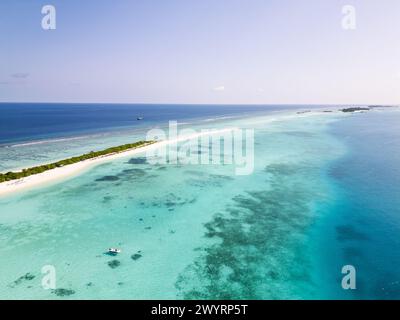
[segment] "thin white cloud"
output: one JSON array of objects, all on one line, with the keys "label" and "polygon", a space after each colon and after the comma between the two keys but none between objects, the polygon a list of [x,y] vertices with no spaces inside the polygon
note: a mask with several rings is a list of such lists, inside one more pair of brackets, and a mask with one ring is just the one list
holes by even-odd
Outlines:
[{"label": "thin white cloud", "polygon": [[225,86],[223,85],[215,87],[214,86],[213,91],[221,92],[219,91],[224,91],[225,90]]},{"label": "thin white cloud", "polygon": [[13,78],[22,79],[27,79],[25,78],[29,77],[29,73],[16,73],[9,75]]}]

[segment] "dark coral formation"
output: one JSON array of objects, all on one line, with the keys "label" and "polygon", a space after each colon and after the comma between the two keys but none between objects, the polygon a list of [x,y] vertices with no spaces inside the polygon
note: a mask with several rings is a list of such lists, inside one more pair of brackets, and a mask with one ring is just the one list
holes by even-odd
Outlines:
[{"label": "dark coral formation", "polygon": [[287,283],[296,283],[299,296],[311,296],[315,289],[309,268],[311,264],[304,252],[304,239],[307,233],[307,229],[313,221],[314,214],[310,209],[310,203],[316,196],[316,192],[304,184],[296,183],[295,175],[301,170],[312,170],[312,168],[295,166],[284,164],[269,165],[267,169],[271,189],[252,191],[238,195],[232,199],[233,205],[228,206],[224,212],[217,213],[211,221],[205,224],[206,231],[205,236],[215,243],[201,249],[203,254],[183,271],[175,284],[181,297],[185,299],[251,299],[296,298],[292,290],[288,290]]},{"label": "dark coral formation", "polygon": [[121,264],[122,263],[118,260],[112,260],[107,263],[110,268],[114,269],[120,266]]},{"label": "dark coral formation", "polygon": [[96,181],[103,182],[109,182],[118,181],[119,179],[119,177],[117,176],[103,176],[103,177],[96,179]]},{"label": "dark coral formation", "polygon": [[142,254],[138,253],[134,253],[136,254],[131,255],[131,259],[136,261],[137,260],[141,258],[142,256]]},{"label": "dark coral formation", "polygon": [[276,164],[272,164],[265,167],[265,172],[274,175],[278,174],[283,175],[291,175],[296,174],[297,171],[298,173],[299,168],[290,164],[282,163],[274,163]]},{"label": "dark coral formation", "polygon": [[340,241],[350,241],[354,240],[358,241],[363,240],[369,240],[369,237],[363,233],[357,230],[351,225],[341,225],[336,227],[337,239]]},{"label": "dark coral formation", "polygon": [[12,286],[18,285],[26,281],[30,281],[34,279],[36,276],[30,273],[26,273],[26,274],[20,277],[14,281]]},{"label": "dark coral formation", "polygon": [[173,193],[171,193],[161,196],[154,197],[154,200],[149,203],[142,202],[139,204],[143,207],[147,208],[152,207],[156,207],[160,208],[164,207],[168,208],[168,210],[172,209],[175,207],[180,207],[185,205],[194,203],[196,200],[196,198],[184,198]]},{"label": "dark coral formation", "polygon": [[124,177],[128,177],[128,175],[131,179],[132,177],[139,178],[145,176],[147,174],[146,170],[142,169],[135,168],[131,169],[126,169],[122,171],[122,173]]},{"label": "dark coral formation", "polygon": [[109,202],[114,198],[116,197],[108,196],[104,196],[103,199],[102,203],[103,202],[104,203],[108,203]]},{"label": "dark coral formation", "polygon": [[230,176],[213,174],[205,175],[204,173],[193,171],[186,171],[186,173],[192,176],[192,177],[186,180],[187,184],[192,186],[201,188],[203,189],[211,186],[212,187],[223,187],[226,183],[226,182],[234,180],[234,178]]},{"label": "dark coral formation", "polygon": [[75,291],[71,289],[57,288],[59,289],[52,290],[52,294],[53,293],[56,295],[61,297],[68,296],[75,294]]},{"label": "dark coral formation", "polygon": [[126,163],[131,164],[146,164],[147,162],[147,158],[145,157],[134,157],[136,158],[132,158]]}]

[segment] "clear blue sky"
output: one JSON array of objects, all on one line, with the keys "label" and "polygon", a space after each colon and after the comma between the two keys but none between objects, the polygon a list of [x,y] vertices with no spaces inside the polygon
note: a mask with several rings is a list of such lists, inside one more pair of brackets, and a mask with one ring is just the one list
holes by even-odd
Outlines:
[{"label": "clear blue sky", "polygon": [[[361,104],[366,103],[400,104],[400,0],[113,0],[45,0],[0,0],[0,101],[120,102],[169,103],[299,103]],[[45,31],[41,28],[41,7],[47,4],[55,5],[57,12],[57,30]],[[342,5],[352,4],[356,9],[357,25],[355,30],[342,30]]]}]

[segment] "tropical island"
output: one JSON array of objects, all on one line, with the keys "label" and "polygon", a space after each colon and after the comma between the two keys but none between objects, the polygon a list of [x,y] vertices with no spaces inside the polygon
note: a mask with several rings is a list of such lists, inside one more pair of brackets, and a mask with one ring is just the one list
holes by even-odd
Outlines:
[{"label": "tropical island", "polygon": [[381,108],[396,108],[400,106],[390,105],[369,105],[371,106],[361,107],[350,107],[342,109],[339,110],[346,113],[357,112],[368,111],[372,109]]},{"label": "tropical island", "polygon": [[15,180],[23,178],[57,168],[58,168],[73,164],[87,160],[112,155],[131,150],[146,146],[154,143],[157,141],[138,141],[138,142],[126,144],[118,146],[108,148],[103,150],[97,151],[92,151],[88,153],[78,156],[76,156],[51,163],[37,166],[25,169],[15,172],[0,173],[0,183],[8,181]]},{"label": "tropical island", "polygon": [[368,111],[370,110],[370,107],[348,107],[350,108],[346,108],[339,110],[345,113],[353,112]]},{"label": "tropical island", "polygon": [[131,156],[164,146],[171,144],[198,138],[205,135],[209,135],[218,134],[229,131],[236,130],[236,128],[223,128],[225,129],[203,131],[187,135],[180,135],[172,139],[139,141],[138,142],[112,147],[99,151],[92,151],[83,155],[77,156],[47,164],[43,164],[33,167],[14,172],[0,173],[0,197],[12,193],[37,186],[42,185],[62,179],[71,177],[88,168],[105,161],[110,161],[119,158]]}]

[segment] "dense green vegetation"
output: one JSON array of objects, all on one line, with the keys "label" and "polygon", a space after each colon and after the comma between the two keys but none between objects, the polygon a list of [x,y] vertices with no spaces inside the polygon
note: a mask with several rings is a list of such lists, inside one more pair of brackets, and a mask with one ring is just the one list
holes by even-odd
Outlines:
[{"label": "dense green vegetation", "polygon": [[120,146],[112,147],[99,151],[92,151],[89,153],[77,156],[62,160],[52,163],[24,169],[22,171],[14,172],[0,173],[0,183],[3,182],[17,179],[44,172],[45,171],[64,166],[80,162],[88,159],[92,159],[98,157],[117,153],[131,149],[133,149],[154,143],[156,141],[139,141],[134,143],[121,145]]}]

